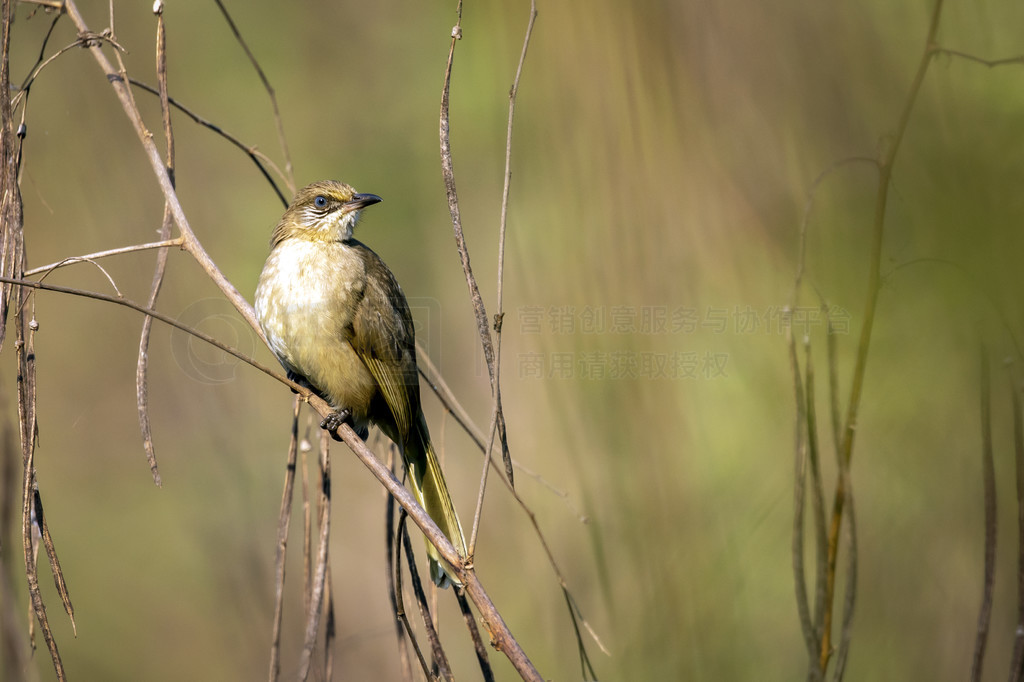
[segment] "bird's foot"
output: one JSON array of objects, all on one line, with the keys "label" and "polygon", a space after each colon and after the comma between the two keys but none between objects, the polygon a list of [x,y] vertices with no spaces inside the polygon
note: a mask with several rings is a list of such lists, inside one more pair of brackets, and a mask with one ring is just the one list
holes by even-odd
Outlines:
[{"label": "bird's foot", "polygon": [[323,419],[320,425],[322,429],[326,429],[334,440],[339,441],[343,440],[336,434],[337,430],[342,424],[347,423],[352,427],[351,415],[351,411],[348,408],[333,412]]}]

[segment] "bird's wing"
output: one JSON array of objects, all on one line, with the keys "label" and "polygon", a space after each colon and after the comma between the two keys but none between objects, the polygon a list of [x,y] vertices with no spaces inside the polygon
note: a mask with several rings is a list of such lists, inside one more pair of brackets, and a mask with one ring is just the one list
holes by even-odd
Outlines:
[{"label": "bird's wing", "polygon": [[353,321],[353,347],[378,384],[388,406],[399,436],[403,443],[408,441],[413,419],[412,405],[418,403],[418,379],[415,360],[415,341],[413,321],[403,292],[389,269],[373,252],[367,249],[367,283],[363,298],[357,307]]}]

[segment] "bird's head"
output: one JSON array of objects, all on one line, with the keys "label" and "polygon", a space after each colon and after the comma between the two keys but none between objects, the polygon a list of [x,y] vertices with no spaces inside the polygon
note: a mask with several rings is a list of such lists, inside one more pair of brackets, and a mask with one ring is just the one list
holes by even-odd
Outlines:
[{"label": "bird's head", "polygon": [[272,246],[286,239],[293,238],[324,242],[343,241],[351,238],[361,210],[367,206],[383,201],[378,195],[356,193],[352,186],[336,181],[319,181],[299,190],[274,231],[271,242]]}]

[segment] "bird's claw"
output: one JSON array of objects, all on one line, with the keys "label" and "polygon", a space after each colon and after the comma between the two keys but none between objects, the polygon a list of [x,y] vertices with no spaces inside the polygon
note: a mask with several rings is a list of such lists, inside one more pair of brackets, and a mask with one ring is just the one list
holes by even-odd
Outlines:
[{"label": "bird's claw", "polygon": [[334,440],[341,441],[341,439],[337,434],[337,429],[343,424],[348,422],[351,427],[351,410],[345,409],[333,412],[323,419],[320,425],[322,429],[326,429]]}]

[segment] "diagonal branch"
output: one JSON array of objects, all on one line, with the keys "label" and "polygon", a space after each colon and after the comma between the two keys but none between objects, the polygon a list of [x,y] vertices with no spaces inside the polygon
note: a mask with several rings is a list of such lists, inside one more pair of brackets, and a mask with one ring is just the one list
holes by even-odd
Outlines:
[{"label": "diagonal branch", "polygon": [[[211,279],[260,337],[264,338],[252,307],[216,266],[212,259],[202,246],[189,224],[160,154],[155,145],[152,134],[148,131],[132,98],[125,74],[115,70],[98,43],[92,40],[87,47],[108,80],[138,136],[169,207],[175,223],[183,239],[183,248],[190,253]],[[74,0],[65,0],[65,10],[79,32],[91,34]]]},{"label": "diagonal branch", "polygon": [[233,34],[241,46],[257,73],[270,99],[280,145],[285,162],[285,181],[291,193],[294,194],[296,190],[289,151],[275,92],[251,50],[245,41],[226,8],[221,0],[214,0],[224,16]]}]

